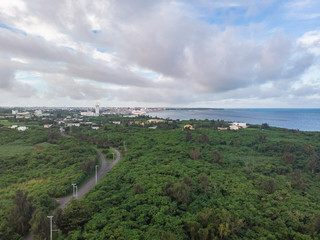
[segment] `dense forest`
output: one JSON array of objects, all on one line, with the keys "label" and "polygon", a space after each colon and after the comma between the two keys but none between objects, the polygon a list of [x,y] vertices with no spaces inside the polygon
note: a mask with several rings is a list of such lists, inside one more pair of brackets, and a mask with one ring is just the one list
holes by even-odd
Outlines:
[{"label": "dense forest", "polygon": [[[56,229],[61,230],[54,233],[54,239],[152,239],[159,240],[182,239],[316,239],[320,238],[320,167],[318,162],[320,153],[320,133],[274,128],[264,124],[260,126],[252,125],[248,128],[237,131],[221,131],[216,128],[229,126],[227,122],[205,120],[175,121],[167,120],[162,123],[144,124],[148,117],[128,118],[115,116],[84,119],[100,126],[100,130],[92,130],[90,126],[74,127],[65,131],[74,138],[62,138],[57,129],[46,130],[35,128],[22,132],[4,128],[0,130],[1,149],[11,149],[10,146],[19,146],[19,154],[12,151],[0,151],[0,181],[1,187],[0,204],[0,239],[18,239],[29,230],[41,239],[48,235],[48,223],[47,214],[53,212]],[[57,203],[53,199],[71,192],[70,181],[83,182],[89,175],[96,158],[95,146],[107,154],[109,146],[117,148],[125,157],[82,199],[73,199],[65,210],[56,209]],[[14,223],[17,215],[25,225]],[[185,124],[191,124],[195,130],[184,129]],[[22,198],[26,204],[21,207]],[[150,126],[158,128],[150,130]],[[26,215],[21,217],[21,211]]]},{"label": "dense forest", "polygon": [[[235,131],[220,131],[216,128],[227,124],[222,121],[169,121],[157,124],[158,129],[149,129],[150,125],[140,126],[126,119],[122,119],[120,125],[107,124],[104,128],[94,132],[81,128],[73,131],[73,135],[88,142],[94,141],[98,144],[110,144],[128,154],[83,200],[72,202],[66,212],[56,214],[57,224],[61,230],[59,239],[202,239],[317,239],[320,235],[320,176],[318,163],[320,151],[320,134],[286,129],[272,128],[265,124]],[[196,130],[182,130],[185,123],[192,124]]]}]

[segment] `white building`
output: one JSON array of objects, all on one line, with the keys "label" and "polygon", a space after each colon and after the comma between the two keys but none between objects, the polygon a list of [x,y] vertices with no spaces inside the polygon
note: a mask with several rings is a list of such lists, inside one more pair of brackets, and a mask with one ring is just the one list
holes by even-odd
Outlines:
[{"label": "white building", "polygon": [[239,127],[235,125],[230,125],[230,130],[239,130]]},{"label": "white building", "polygon": [[80,127],[80,123],[67,123],[67,127]]},{"label": "white building", "polygon": [[21,126],[16,129],[19,131],[24,131],[28,129],[28,127],[22,126]]},{"label": "white building", "polygon": [[247,128],[247,127],[246,123],[234,122],[233,121],[232,125],[237,126],[241,128]]},{"label": "white building", "polygon": [[95,115],[98,116],[99,116],[99,106],[97,103],[95,106]]},{"label": "white building", "polygon": [[18,111],[17,116],[17,118],[31,118],[31,114],[28,112],[23,112],[19,113]]},{"label": "white building", "polygon": [[239,130],[241,128],[247,128],[247,127],[246,123],[234,122],[230,125],[230,130]]},{"label": "white building", "polygon": [[86,111],[88,112],[82,112],[80,113],[82,117],[83,116],[96,116],[96,113],[95,113],[91,111]]},{"label": "white building", "polygon": [[146,113],[146,111],[142,109],[140,110],[133,110],[132,109],[131,114],[136,115],[145,115]]},{"label": "white building", "polygon": [[35,116],[40,117],[42,116],[42,110],[35,110],[34,113]]},{"label": "white building", "polygon": [[53,124],[44,124],[44,128],[50,128],[52,125]]},{"label": "white building", "polygon": [[158,119],[150,119],[146,121],[147,124],[154,123],[164,123],[165,121],[166,120]]},{"label": "white building", "polygon": [[96,127],[92,126],[93,131],[94,130],[98,130],[99,128],[100,127]]}]

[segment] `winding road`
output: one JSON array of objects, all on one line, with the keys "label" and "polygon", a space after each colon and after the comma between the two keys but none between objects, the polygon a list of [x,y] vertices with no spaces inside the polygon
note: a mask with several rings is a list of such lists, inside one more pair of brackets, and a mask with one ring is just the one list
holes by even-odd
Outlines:
[{"label": "winding road", "polygon": [[[98,176],[97,180],[99,181],[104,176],[105,176],[108,171],[110,171],[121,158],[121,155],[119,151],[114,148],[110,147],[116,154],[116,158],[115,160],[111,162],[107,162],[105,159],[104,155],[97,149],[96,150],[101,160],[101,166],[99,170],[98,171]],[[95,180],[95,174],[94,176],[90,178],[87,182],[78,189],[78,199],[82,198],[82,197],[96,185]],[[63,209],[66,208],[68,203],[73,196],[71,195],[66,197],[55,199],[60,203],[59,207]],[[60,132],[62,136],[66,137],[70,137],[64,132],[63,128],[60,128]],[[31,240],[33,239],[33,235],[29,234],[25,239],[26,240]],[[70,187],[71,189],[71,184]]]},{"label": "winding road", "polygon": [[[104,155],[97,149],[96,150],[101,160],[101,166],[99,170],[98,171],[98,181],[110,170],[111,170],[116,163],[120,160],[121,156],[120,152],[114,148],[110,147],[112,150],[116,152],[116,159],[112,162],[107,162],[105,159]],[[95,186],[95,174],[92,178],[79,188],[78,193],[78,198],[82,198],[87,192]],[[65,197],[56,199],[60,204],[60,208],[64,209],[67,205],[68,201],[74,196],[70,195]]]}]

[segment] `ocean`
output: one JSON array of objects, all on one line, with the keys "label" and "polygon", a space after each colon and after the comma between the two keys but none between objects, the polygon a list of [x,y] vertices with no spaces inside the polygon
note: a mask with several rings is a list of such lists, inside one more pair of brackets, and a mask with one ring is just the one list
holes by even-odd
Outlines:
[{"label": "ocean", "polygon": [[251,124],[259,124],[266,123],[271,126],[306,131],[320,131],[320,109],[170,109],[168,110],[146,113],[150,116],[164,118],[169,118],[174,120],[178,119],[183,120],[195,119],[202,120],[206,119],[213,120],[219,120],[243,122]]}]

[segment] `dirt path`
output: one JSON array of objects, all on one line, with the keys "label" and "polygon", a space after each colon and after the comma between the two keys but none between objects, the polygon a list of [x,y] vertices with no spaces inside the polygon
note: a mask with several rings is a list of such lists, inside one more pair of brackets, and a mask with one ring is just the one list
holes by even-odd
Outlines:
[{"label": "dirt path", "polygon": [[[107,162],[105,159],[104,155],[97,149],[96,150],[101,160],[101,166],[99,170],[98,171],[98,182],[104,176],[105,176],[107,172],[111,170],[117,162],[121,159],[121,155],[119,151],[111,147],[110,147],[112,150],[116,152],[116,159],[112,162]],[[82,198],[83,196],[95,186],[95,174],[94,176],[90,178],[87,182],[78,189],[78,199]],[[72,197],[72,195],[56,199],[60,204],[59,207],[63,209],[67,207],[67,203],[69,202]],[[69,136],[65,134],[63,128],[60,128],[61,135],[65,137],[69,137]],[[33,235],[29,234],[25,239],[26,240],[31,240],[33,239]],[[70,184],[70,188],[72,187]]]}]

